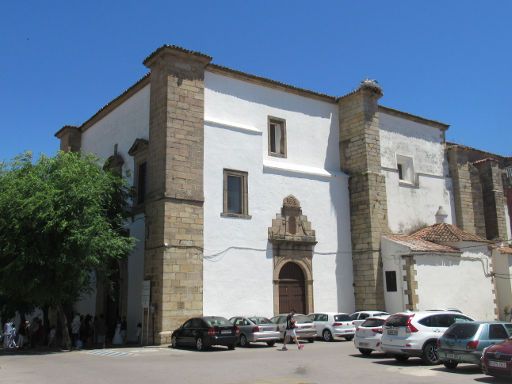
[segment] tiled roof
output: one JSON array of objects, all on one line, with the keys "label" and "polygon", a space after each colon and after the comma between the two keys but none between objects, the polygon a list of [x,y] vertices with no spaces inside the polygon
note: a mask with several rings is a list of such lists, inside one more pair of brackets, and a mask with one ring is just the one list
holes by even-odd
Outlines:
[{"label": "tiled roof", "polygon": [[455,248],[444,245],[438,244],[428,241],[423,240],[412,236],[404,235],[387,235],[384,237],[397,243],[408,247],[414,252],[421,252],[444,253],[461,253],[461,251]]},{"label": "tiled roof", "polygon": [[502,247],[496,247],[497,250],[502,254],[512,254],[512,247],[506,246]]},{"label": "tiled roof", "polygon": [[462,241],[483,242],[488,243],[489,241],[478,236],[464,231],[454,225],[443,223],[435,224],[422,229],[410,235],[412,237],[423,240],[436,243],[458,242]]}]

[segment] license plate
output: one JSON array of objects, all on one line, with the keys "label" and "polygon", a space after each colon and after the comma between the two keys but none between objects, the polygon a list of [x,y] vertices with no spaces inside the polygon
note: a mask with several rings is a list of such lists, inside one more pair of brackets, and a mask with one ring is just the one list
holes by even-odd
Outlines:
[{"label": "license plate", "polygon": [[449,359],[454,359],[457,357],[453,354],[446,354],[446,357]]},{"label": "license plate", "polygon": [[366,342],[361,342],[358,344],[362,347],[368,346],[370,344]]},{"label": "license plate", "polygon": [[398,330],[392,329],[388,329],[387,332],[388,335],[396,335],[398,334]]},{"label": "license plate", "polygon": [[507,368],[507,366],[506,362],[496,361],[491,360],[489,361],[489,365],[490,367],[503,368]]},{"label": "license plate", "polygon": [[222,329],[221,334],[231,334],[232,333],[231,330],[223,330]]}]

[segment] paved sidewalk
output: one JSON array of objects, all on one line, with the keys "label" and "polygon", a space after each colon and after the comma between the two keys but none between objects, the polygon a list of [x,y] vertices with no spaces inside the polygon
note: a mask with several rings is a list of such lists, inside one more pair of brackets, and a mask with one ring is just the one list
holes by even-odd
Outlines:
[{"label": "paved sidewalk", "polygon": [[280,343],[274,347],[262,345],[231,351],[221,347],[205,352],[197,352],[191,349],[173,349],[166,347],[138,347],[112,348],[32,355],[26,354],[5,355],[0,357],[0,383],[4,384],[70,384],[90,384],[92,380],[96,384],[184,383],[233,384],[336,384],[340,383],[375,384],[407,384],[495,383],[494,379],[483,375],[476,366],[462,365],[454,372],[447,371],[443,366],[424,366],[419,359],[411,359],[404,363],[398,363],[393,359],[380,354],[368,358],[362,357],[351,342],[339,342],[327,343],[318,341],[312,344],[306,344],[302,352],[291,346],[288,351],[279,351]]}]

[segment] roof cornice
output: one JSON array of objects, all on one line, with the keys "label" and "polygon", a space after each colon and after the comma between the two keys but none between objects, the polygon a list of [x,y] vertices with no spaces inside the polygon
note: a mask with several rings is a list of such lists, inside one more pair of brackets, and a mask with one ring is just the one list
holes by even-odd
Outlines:
[{"label": "roof cornice", "polygon": [[380,112],[384,113],[398,117],[404,118],[418,123],[427,125],[446,131],[450,126],[450,125],[435,120],[429,119],[416,115],[412,114],[385,106],[379,105],[378,107]]}]

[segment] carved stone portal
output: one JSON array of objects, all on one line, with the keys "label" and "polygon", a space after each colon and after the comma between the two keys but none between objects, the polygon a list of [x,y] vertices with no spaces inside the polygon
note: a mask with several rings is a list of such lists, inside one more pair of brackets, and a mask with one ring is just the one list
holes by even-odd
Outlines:
[{"label": "carved stone portal", "polygon": [[305,313],[309,313],[314,311],[313,300],[313,282],[312,265],[313,249],[316,242],[315,231],[311,229],[311,224],[303,214],[299,202],[294,196],[290,195],[284,198],[281,213],[276,215],[276,218],[272,220],[272,226],[268,231],[269,240],[272,244],[273,254],[274,313],[278,313],[289,310],[280,304],[280,287],[282,299],[284,286],[289,287],[290,281],[281,281],[279,276],[282,269],[289,263],[294,263],[300,267],[304,275],[304,282],[295,282],[299,286],[304,286],[304,303],[300,307],[305,308]]}]

